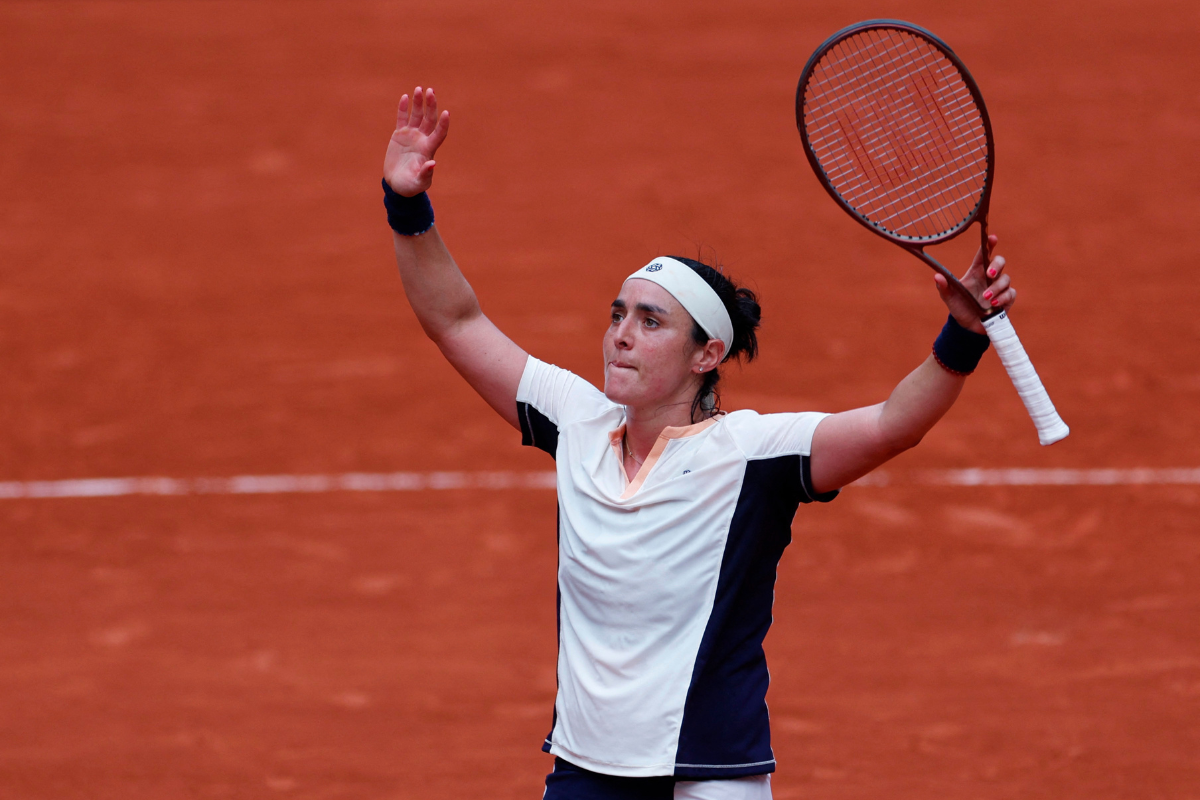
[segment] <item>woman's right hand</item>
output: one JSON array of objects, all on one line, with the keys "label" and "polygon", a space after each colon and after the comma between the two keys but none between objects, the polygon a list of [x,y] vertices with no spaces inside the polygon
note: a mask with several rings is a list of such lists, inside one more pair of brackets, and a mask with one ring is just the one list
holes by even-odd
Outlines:
[{"label": "woman's right hand", "polygon": [[417,86],[411,99],[407,94],[401,98],[398,109],[396,128],[391,137],[385,157],[383,176],[394,192],[407,197],[418,195],[430,187],[435,164],[433,156],[448,134],[449,112],[444,110],[438,117],[436,97],[432,88],[424,90]]}]

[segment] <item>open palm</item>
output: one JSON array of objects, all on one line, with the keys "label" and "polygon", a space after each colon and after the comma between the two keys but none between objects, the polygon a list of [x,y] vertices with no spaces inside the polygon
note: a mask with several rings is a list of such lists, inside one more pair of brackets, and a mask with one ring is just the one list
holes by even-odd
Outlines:
[{"label": "open palm", "polygon": [[391,137],[385,157],[383,177],[394,191],[403,196],[415,196],[428,189],[431,184],[435,162],[432,157],[448,135],[449,111],[444,111],[438,117],[436,97],[432,88],[424,90],[417,86],[411,98],[406,94],[400,100],[397,116],[396,128]]}]

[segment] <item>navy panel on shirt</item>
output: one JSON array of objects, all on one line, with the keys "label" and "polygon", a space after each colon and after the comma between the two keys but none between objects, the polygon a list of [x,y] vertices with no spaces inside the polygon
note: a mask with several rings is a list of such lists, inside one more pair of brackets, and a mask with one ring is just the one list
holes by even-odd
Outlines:
[{"label": "navy panel on shirt", "polygon": [[816,502],[826,503],[832,500],[840,493],[840,489],[836,489],[825,493],[819,493],[813,488],[811,475],[810,458],[807,456],[802,456],[800,468],[802,485],[805,496],[801,498],[801,502],[805,503]]},{"label": "navy panel on shirt", "polygon": [[[550,731],[546,736],[541,749],[545,752],[550,752],[552,746],[554,731],[558,723],[557,703],[555,703],[552,710],[552,723]],[[561,641],[561,630],[562,626],[561,617],[561,610],[562,598],[561,587],[556,587],[556,641]],[[557,657],[556,660],[556,695],[561,682],[557,670]]]},{"label": "navy panel on shirt", "polygon": [[537,447],[555,458],[558,444],[559,431],[556,425],[546,416],[528,403],[517,402],[518,416],[522,434],[522,445]]},{"label": "navy panel on shirt", "polygon": [[769,682],[763,642],[771,623],[777,565],[791,538],[791,523],[800,502],[833,499],[831,494],[814,498],[804,484],[803,456],[791,455],[748,462],[737,506],[731,522],[712,611],[701,642],[685,706],[674,775],[687,778],[730,777],[774,772],[775,762],[770,742],[769,719],[765,698]]},{"label": "navy panel on shirt", "polygon": [[[517,402],[517,408],[522,434],[522,445],[536,447],[556,458],[559,430],[550,419],[528,403]],[[561,587],[556,587],[556,626],[559,639],[561,641]],[[552,714],[552,724],[550,733],[546,737],[542,749],[549,753],[554,730],[557,725],[557,708],[555,707]]]}]

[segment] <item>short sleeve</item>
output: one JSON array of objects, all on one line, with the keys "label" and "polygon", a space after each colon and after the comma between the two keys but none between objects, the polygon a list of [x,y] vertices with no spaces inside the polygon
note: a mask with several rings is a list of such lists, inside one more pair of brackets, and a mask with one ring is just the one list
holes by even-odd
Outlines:
[{"label": "short sleeve", "polygon": [[735,442],[748,460],[779,459],[794,460],[801,489],[801,502],[828,502],[838,495],[838,490],[818,494],[812,486],[810,461],[812,440],[817,427],[829,414],[818,412],[784,413],[760,415],[752,411],[738,411],[730,414],[727,422]]},{"label": "short sleeve", "polygon": [[567,370],[547,364],[529,355],[517,392],[517,410],[522,432],[522,445],[538,447],[554,456],[557,449],[558,432],[564,427],[576,421],[593,418],[613,408],[614,404],[601,392],[585,380]]},{"label": "short sleeve", "polygon": [[728,422],[736,442],[748,459],[768,458],[785,455],[810,455],[813,436],[818,424],[830,414],[815,412],[761,414],[751,411],[738,411],[730,414]]}]

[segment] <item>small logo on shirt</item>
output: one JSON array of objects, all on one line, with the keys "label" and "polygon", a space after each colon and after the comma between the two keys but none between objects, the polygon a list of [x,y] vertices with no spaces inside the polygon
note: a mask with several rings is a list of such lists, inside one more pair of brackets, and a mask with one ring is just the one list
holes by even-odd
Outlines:
[{"label": "small logo on shirt", "polygon": [[660,263],[656,262],[647,266],[646,269],[647,272],[655,272],[660,271],[664,266]]},{"label": "small logo on shirt", "polygon": [[689,470],[684,470],[682,474],[685,475],[690,473],[691,472],[690,468]]}]

